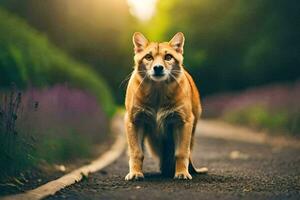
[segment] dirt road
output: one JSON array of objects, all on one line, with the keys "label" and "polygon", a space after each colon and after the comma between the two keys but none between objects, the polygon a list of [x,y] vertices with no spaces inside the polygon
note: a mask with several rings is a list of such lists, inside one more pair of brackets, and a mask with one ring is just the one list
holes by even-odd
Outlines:
[{"label": "dirt road", "polygon": [[[160,176],[157,164],[152,158],[146,156],[144,165],[145,181],[129,182],[123,180],[128,171],[127,156],[125,153],[113,164],[101,171],[91,175],[81,182],[73,185],[59,192],[54,196],[47,198],[51,199],[147,199],[242,199],[300,199],[300,149],[295,147],[289,146],[282,147],[263,143],[248,142],[223,138],[209,137],[209,134],[202,135],[198,133],[196,137],[195,147],[193,153],[193,158],[198,167],[205,166],[209,168],[209,173],[205,175],[194,175],[192,180],[176,180],[163,178]],[[197,131],[201,131],[200,127]]]}]

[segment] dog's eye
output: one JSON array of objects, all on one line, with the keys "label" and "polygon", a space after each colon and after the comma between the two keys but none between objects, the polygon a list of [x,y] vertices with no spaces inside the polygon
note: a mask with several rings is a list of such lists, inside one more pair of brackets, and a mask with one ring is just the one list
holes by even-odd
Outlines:
[{"label": "dog's eye", "polygon": [[145,59],[149,61],[153,60],[153,59],[152,55],[148,54],[145,56]]},{"label": "dog's eye", "polygon": [[169,61],[174,57],[170,54],[166,54],[165,56],[165,60],[168,61]]}]

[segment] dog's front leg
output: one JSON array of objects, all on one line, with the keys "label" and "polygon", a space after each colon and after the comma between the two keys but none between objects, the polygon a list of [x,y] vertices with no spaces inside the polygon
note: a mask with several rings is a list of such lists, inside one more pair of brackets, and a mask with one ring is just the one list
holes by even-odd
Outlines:
[{"label": "dog's front leg", "polygon": [[189,172],[188,169],[190,153],[190,147],[192,134],[193,124],[193,120],[189,120],[187,123],[186,121],[180,130],[176,133],[176,143],[175,158],[176,162],[175,173],[174,179],[192,179],[192,177]]},{"label": "dog's front leg", "polygon": [[143,160],[144,158],[142,146],[143,140],[143,133],[142,129],[138,129],[132,122],[125,120],[126,128],[126,132],[128,144],[129,156],[129,172],[125,178],[125,180],[139,180],[144,178],[144,176],[142,170]]}]

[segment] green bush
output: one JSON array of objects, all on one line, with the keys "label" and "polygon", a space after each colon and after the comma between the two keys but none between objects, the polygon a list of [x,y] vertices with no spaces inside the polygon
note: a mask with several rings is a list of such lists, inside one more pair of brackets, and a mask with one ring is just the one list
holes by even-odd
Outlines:
[{"label": "green bush", "polygon": [[37,144],[37,149],[40,150],[36,152],[34,156],[38,158],[42,159],[48,162],[48,163],[52,163],[63,162],[73,160],[77,158],[86,158],[91,156],[92,154],[92,148],[91,148],[93,144],[89,137],[83,137],[81,134],[69,132],[67,135],[61,136],[52,137],[44,138],[40,144]]},{"label": "green bush", "polygon": [[101,77],[98,75],[87,66],[72,59],[49,42],[46,37],[33,29],[22,20],[16,17],[4,10],[0,8],[0,77],[0,88],[8,88],[13,81],[19,88],[25,88],[29,86],[42,87],[52,85],[59,83],[67,83],[72,86],[86,90],[96,96],[106,113],[111,117],[115,110],[114,100],[108,87]]},{"label": "green bush", "polygon": [[300,126],[294,119],[298,120],[300,116],[296,116],[297,113],[289,112],[285,110],[280,110],[272,111],[266,107],[262,105],[254,105],[236,110],[225,112],[223,119],[231,123],[235,123],[252,127],[260,129],[267,129],[271,131],[280,132],[284,131],[293,135],[297,135],[300,130]]}]

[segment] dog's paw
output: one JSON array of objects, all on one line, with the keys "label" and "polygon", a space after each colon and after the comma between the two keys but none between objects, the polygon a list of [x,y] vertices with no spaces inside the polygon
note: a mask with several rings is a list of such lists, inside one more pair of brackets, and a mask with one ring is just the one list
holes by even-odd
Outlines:
[{"label": "dog's paw", "polygon": [[126,181],[135,180],[143,180],[144,178],[144,177],[143,173],[139,172],[131,172],[127,174],[125,178]]},{"label": "dog's paw", "polygon": [[188,180],[192,179],[192,176],[188,173],[190,172],[178,172],[177,174],[177,171],[174,177],[174,179],[183,180]]}]

